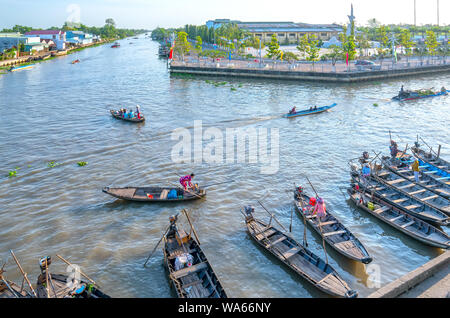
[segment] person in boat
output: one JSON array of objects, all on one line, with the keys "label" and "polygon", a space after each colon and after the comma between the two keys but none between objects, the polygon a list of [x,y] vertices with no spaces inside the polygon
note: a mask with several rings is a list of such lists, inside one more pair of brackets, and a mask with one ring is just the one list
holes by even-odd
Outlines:
[{"label": "person in boat", "polygon": [[391,139],[391,144],[389,148],[390,148],[390,153],[392,158],[396,158],[396,157],[398,153],[398,146],[396,142],[392,140]]},{"label": "person in boat", "polygon": [[192,180],[194,177],[195,176],[193,172],[191,175],[187,175],[183,177],[181,177],[179,181],[182,186],[186,192],[188,188],[189,185],[189,188],[194,188],[194,185],[192,184]]},{"label": "person in boat", "polygon": [[316,107],[315,105],[314,110],[317,110],[317,106]]},{"label": "person in boat", "polygon": [[447,91],[445,87],[443,86],[441,89],[441,93],[446,93]]},{"label": "person in boat", "polygon": [[131,110],[130,108],[129,113],[128,115],[130,119],[134,118],[134,114],[132,108]]},{"label": "person in boat", "polygon": [[124,107],[123,110],[123,118],[127,118],[127,111]]},{"label": "person in boat", "polygon": [[295,114],[296,112],[296,107],[295,106],[290,110],[289,114]]},{"label": "person in boat", "polygon": [[314,207],[313,213],[312,214],[317,216],[321,222],[322,221],[325,219],[326,215],[326,205],[323,199],[324,198],[319,197],[318,199],[317,197],[317,201]]},{"label": "person in boat", "polygon": [[364,165],[362,169],[362,176],[366,179],[370,176],[371,172],[371,169],[369,164],[367,163],[365,164]]},{"label": "person in boat", "polygon": [[311,108],[308,110],[312,111],[313,109],[313,107],[309,107]]},{"label": "person in boat", "polygon": [[415,182],[418,183],[420,182],[419,177],[420,170],[419,166],[420,166],[418,159],[417,158],[411,166],[412,169],[414,173]]}]

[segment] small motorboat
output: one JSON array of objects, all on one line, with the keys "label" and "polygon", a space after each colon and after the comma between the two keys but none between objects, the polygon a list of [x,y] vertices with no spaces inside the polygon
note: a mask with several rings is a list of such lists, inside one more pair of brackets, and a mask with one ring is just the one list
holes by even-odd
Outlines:
[{"label": "small motorboat", "polygon": [[114,118],[130,122],[136,123],[140,123],[145,121],[145,117],[142,115],[140,115],[140,118],[136,117],[131,118],[127,117],[125,117],[117,111],[113,110],[110,110],[111,114]]},{"label": "small motorboat", "polygon": [[448,95],[449,91],[444,88],[446,87],[442,87],[441,91],[434,91],[431,89],[408,90],[406,90],[402,89],[397,96],[393,97],[392,100],[401,101],[406,101],[420,99],[434,97]]},{"label": "small motorboat", "polygon": [[119,48],[120,46],[121,45],[117,42],[116,42],[110,47],[113,48]]},{"label": "small motorboat", "polygon": [[338,105],[335,103],[332,104],[332,105],[320,107],[312,107],[309,109],[286,114],[282,117],[288,118],[292,118],[302,116],[311,115],[321,113],[326,111]]},{"label": "small motorboat", "polygon": [[71,64],[75,64],[80,62],[80,60],[78,59],[73,61],[72,60]]}]

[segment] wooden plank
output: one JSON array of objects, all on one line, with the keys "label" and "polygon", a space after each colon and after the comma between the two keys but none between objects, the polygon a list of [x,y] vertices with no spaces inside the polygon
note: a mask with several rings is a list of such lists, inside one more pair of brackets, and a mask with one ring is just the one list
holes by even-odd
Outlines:
[{"label": "wooden plank", "polygon": [[202,262],[202,263],[197,264],[190,267],[184,268],[175,272],[172,273],[172,276],[176,279],[190,274],[207,268],[208,267],[206,262]]},{"label": "wooden plank", "polygon": [[389,181],[387,182],[388,184],[392,185],[405,181],[404,179],[399,179],[401,178],[394,180],[393,181]]},{"label": "wooden plank", "polygon": [[337,224],[340,222],[336,221],[327,221],[329,222],[324,222],[319,225],[323,226]]},{"label": "wooden plank", "polygon": [[436,171],[427,171],[422,173],[426,174],[433,174],[438,172]]},{"label": "wooden plank", "polygon": [[407,223],[403,225],[400,226],[403,228],[405,228],[409,226],[414,224],[416,221],[413,220],[413,221]]},{"label": "wooden plank", "polygon": [[275,245],[282,242],[287,239],[286,236],[282,236],[282,237],[266,245],[267,248],[270,248]]},{"label": "wooden plank", "polygon": [[440,178],[435,179],[441,181],[443,180],[450,179],[450,177],[442,177]]},{"label": "wooden plank", "polygon": [[432,196],[425,198],[421,199],[422,201],[426,201],[437,198],[440,196],[438,195],[432,195]]},{"label": "wooden plank", "polygon": [[390,219],[391,222],[395,222],[395,221],[400,219],[404,217],[404,215],[401,215],[392,219]]},{"label": "wooden plank", "polygon": [[184,283],[182,287],[185,289],[191,286],[198,285],[196,284],[201,284],[204,282],[201,280],[195,280],[189,283],[185,284]]},{"label": "wooden plank", "polygon": [[302,249],[301,248],[297,247],[297,246],[289,250],[282,254],[285,259],[288,259],[297,254],[297,253]]},{"label": "wooden plank", "polygon": [[373,211],[375,213],[379,214],[386,211],[390,209],[390,207],[384,206],[380,208]]},{"label": "wooden plank", "polygon": [[380,177],[385,176],[391,174],[388,172],[384,172],[377,175]]},{"label": "wooden plank", "polygon": [[401,203],[409,200],[409,198],[401,198],[403,199],[399,199],[392,201],[395,203]]},{"label": "wooden plank", "polygon": [[410,187],[414,187],[416,185],[412,183],[411,184],[404,186],[398,188],[401,189],[405,189]]},{"label": "wooden plank", "polygon": [[323,236],[327,237],[329,236],[343,234],[347,232],[343,230],[338,231],[325,233],[324,232]]},{"label": "wooden plank", "polygon": [[308,219],[316,218],[318,216],[316,215],[309,215],[305,217]]},{"label": "wooden plank", "polygon": [[411,195],[414,195],[428,191],[425,189],[420,189],[422,190],[420,190],[415,191],[407,194]]},{"label": "wooden plank", "polygon": [[421,206],[416,205],[411,205],[406,207],[405,208],[409,210],[414,209]]}]

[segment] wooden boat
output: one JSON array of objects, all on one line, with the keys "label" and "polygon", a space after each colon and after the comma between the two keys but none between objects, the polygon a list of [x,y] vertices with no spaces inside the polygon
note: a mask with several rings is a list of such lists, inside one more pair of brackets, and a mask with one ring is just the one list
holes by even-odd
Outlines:
[{"label": "wooden boat", "polygon": [[198,242],[192,238],[191,233],[187,234],[184,230],[178,229],[176,225],[177,217],[171,217],[170,227],[164,238],[164,246],[163,250],[164,256],[164,262],[169,274],[169,278],[179,298],[227,298],[227,295],[219,280],[207,259]]},{"label": "wooden boat", "polygon": [[13,282],[6,279],[3,274],[5,272],[3,268],[0,268],[0,299],[3,298],[27,298],[32,296],[28,293],[22,288]]},{"label": "wooden boat", "polygon": [[67,275],[59,274],[54,274],[50,273],[49,268],[51,261],[51,257],[45,257],[40,260],[41,273],[38,277],[36,291],[38,298],[112,298],[98,289],[96,285],[80,279],[80,281],[76,283],[73,279],[71,280]]},{"label": "wooden boat", "polygon": [[430,152],[431,153],[428,153],[416,146],[411,148],[412,151],[415,156],[424,162],[425,162],[432,165],[440,170],[441,170],[449,174],[450,174],[450,162],[438,157]]},{"label": "wooden boat", "polygon": [[[113,188],[106,187],[101,191],[119,199],[130,201],[149,202],[149,203],[158,202],[175,202],[195,200],[200,199],[206,196],[206,190],[202,189],[194,192],[190,189],[189,192],[183,191],[185,190],[180,188],[142,187],[135,187]],[[177,199],[167,199],[169,192],[173,189],[177,189]]]},{"label": "wooden boat", "polygon": [[405,91],[401,96],[400,94],[392,98],[392,100],[401,101],[406,101],[420,99],[434,97],[448,95],[449,90],[435,92],[422,90],[417,90],[419,91]]},{"label": "wooden boat", "polygon": [[250,235],[258,244],[271,253],[296,273],[305,279],[319,289],[328,294],[339,297],[354,298],[358,295],[356,291],[350,289],[348,285],[331,266],[321,259],[316,255],[289,236],[283,233],[271,225],[259,220],[255,219],[253,215],[254,209],[251,207],[245,207],[245,220],[248,232]]},{"label": "wooden boat", "polygon": [[[436,174],[436,170],[428,169],[426,165],[419,166],[421,171],[420,178],[420,182],[417,184],[445,198],[450,199],[450,177],[442,177]],[[415,181],[414,172],[410,169],[408,165],[403,165],[405,164],[398,165],[390,160],[383,160],[383,163],[386,168],[400,176],[408,180],[413,182]]]},{"label": "wooden boat", "polygon": [[382,169],[371,175],[372,177],[388,186],[407,196],[415,199],[421,202],[426,205],[436,209],[450,216],[450,200],[445,198],[426,188],[410,180],[404,178],[387,169]]},{"label": "wooden boat", "polygon": [[[316,216],[312,216],[309,212],[314,208],[309,203],[310,197],[297,189],[296,188],[294,197],[297,212],[299,213],[300,217],[305,218],[309,225],[333,248],[339,253],[350,259],[366,264],[370,263],[372,259],[364,246],[336,217],[331,214],[327,207],[327,214],[324,219],[320,221]],[[306,210],[305,212],[302,207],[302,203]],[[303,203],[299,202],[303,199]],[[320,229],[319,226],[319,221],[320,223]]]},{"label": "wooden boat", "polygon": [[143,122],[145,121],[145,117],[142,115],[141,114],[141,118],[134,117],[132,118],[125,118],[116,111],[114,110],[110,110],[111,115],[115,118],[118,119],[123,120],[128,122],[139,123]]},{"label": "wooden boat", "polygon": [[60,56],[67,55],[67,50],[60,50],[62,51],[52,52],[51,55],[54,56]]},{"label": "wooden boat", "polygon": [[73,61],[72,60],[71,64],[75,64],[80,62],[80,60],[78,59]]},{"label": "wooden boat", "polygon": [[50,58],[52,55],[51,54],[47,54],[49,55],[42,56],[42,60],[46,60]]},{"label": "wooden boat", "polygon": [[450,218],[444,213],[427,205],[423,202],[412,197],[407,196],[393,188],[371,177],[362,179],[359,173],[352,172],[352,180],[362,188],[369,191],[373,191],[374,195],[382,199],[392,205],[401,209],[409,214],[428,222],[432,222],[432,223],[445,226],[450,224]]},{"label": "wooden boat", "polygon": [[115,43],[110,47],[113,48],[119,48],[120,46],[121,45],[117,42]]},{"label": "wooden boat", "polygon": [[293,118],[295,117],[304,116],[316,114],[324,112],[338,105],[335,102],[334,104],[327,106],[320,107],[315,109],[309,109],[301,111],[300,111],[294,113],[290,113],[283,115],[283,117],[288,118]]},{"label": "wooden boat", "polygon": [[350,196],[350,199],[360,208],[364,210],[380,220],[409,236],[425,244],[435,247],[446,249],[450,249],[450,237],[442,231],[426,222],[407,213],[393,205],[364,191],[360,190],[358,191],[353,188],[347,190]]},{"label": "wooden boat", "polygon": [[12,67],[8,70],[11,72],[14,72],[22,70],[29,69],[33,68],[33,65],[23,65],[25,66],[20,66]]}]

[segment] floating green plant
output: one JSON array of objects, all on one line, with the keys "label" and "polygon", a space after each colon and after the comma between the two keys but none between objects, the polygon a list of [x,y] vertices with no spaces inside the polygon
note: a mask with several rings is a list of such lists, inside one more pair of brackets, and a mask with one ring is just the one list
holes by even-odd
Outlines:
[{"label": "floating green plant", "polygon": [[237,89],[235,87],[231,87],[231,91],[236,91]]},{"label": "floating green plant", "polygon": [[17,171],[13,170],[11,171],[9,171],[9,175],[8,175],[11,179],[11,177],[15,177],[17,175]]},{"label": "floating green plant", "polygon": [[89,163],[87,162],[81,161],[77,163],[79,165],[77,166],[83,167],[81,166],[85,166]]},{"label": "floating green plant", "polygon": [[374,103],[373,106],[378,106],[378,104],[376,103]]},{"label": "floating green plant", "polygon": [[48,163],[48,167],[53,168],[61,164],[54,162],[56,161],[52,161]]},{"label": "floating green plant", "polygon": [[28,168],[31,168],[31,165],[27,165]]}]

